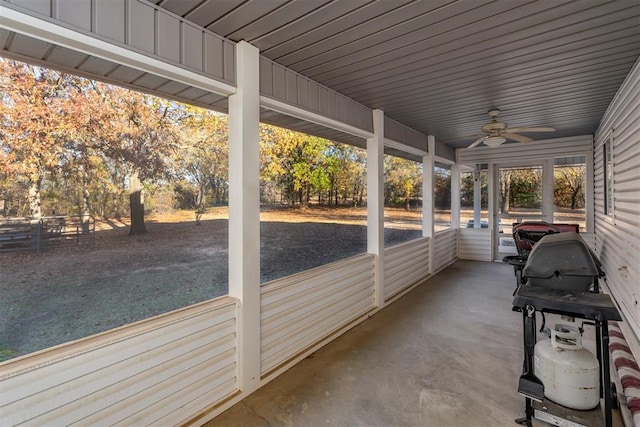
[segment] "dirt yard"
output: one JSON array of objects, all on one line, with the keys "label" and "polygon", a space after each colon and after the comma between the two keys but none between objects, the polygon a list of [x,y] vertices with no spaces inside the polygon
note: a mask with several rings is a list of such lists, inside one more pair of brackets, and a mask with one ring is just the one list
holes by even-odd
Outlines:
[{"label": "dirt yard", "polygon": [[[183,212],[147,218],[147,235],[128,237],[128,225],[121,222],[100,222],[97,226],[95,247],[58,248],[39,253],[25,252],[0,253],[0,361],[80,338],[226,294],[228,287],[228,224],[226,207],[208,211],[197,226],[193,212]],[[261,261],[260,270],[262,283],[357,254],[366,252],[366,210],[362,208],[314,209],[264,209],[261,215]],[[386,211],[385,241],[388,246],[420,236],[420,212],[390,209]]]}]

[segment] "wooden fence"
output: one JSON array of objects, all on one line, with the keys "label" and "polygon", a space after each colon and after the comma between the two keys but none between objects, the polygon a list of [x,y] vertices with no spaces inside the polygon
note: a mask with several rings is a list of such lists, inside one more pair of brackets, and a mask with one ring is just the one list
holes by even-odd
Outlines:
[{"label": "wooden fence", "polygon": [[19,251],[29,250],[37,252],[54,247],[81,245],[94,247],[95,243],[95,219],[90,217],[51,216],[38,219],[24,218],[14,218],[0,219],[0,252]]}]

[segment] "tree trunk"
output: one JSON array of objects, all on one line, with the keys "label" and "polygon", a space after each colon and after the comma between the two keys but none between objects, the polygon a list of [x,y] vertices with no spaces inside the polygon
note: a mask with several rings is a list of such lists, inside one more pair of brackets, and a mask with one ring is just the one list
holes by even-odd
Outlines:
[{"label": "tree trunk", "polygon": [[572,191],[571,198],[571,210],[575,210],[576,208],[578,192],[576,189],[576,191]]},{"label": "tree trunk", "polygon": [[511,176],[510,172],[504,172],[500,180],[502,199],[501,213],[508,213],[510,209],[510,194]]},{"label": "tree trunk", "polygon": [[30,182],[28,193],[29,206],[30,210],[30,216],[34,219],[38,220],[42,217],[41,204],[40,190],[41,182],[41,178],[39,177]]},{"label": "tree trunk", "polygon": [[84,235],[88,235],[90,230],[90,212],[89,208],[90,204],[90,193],[88,185],[88,178],[86,173],[83,168],[81,171],[82,179],[82,195],[81,206],[79,212],[80,217],[81,221],[82,233]]},{"label": "tree trunk", "polygon": [[205,211],[205,190],[201,185],[198,189],[198,193],[196,197],[196,207],[195,211],[196,219],[196,225],[200,225],[200,222],[201,218]]},{"label": "tree trunk", "polygon": [[129,187],[130,191],[129,197],[130,205],[130,216],[131,222],[129,235],[138,235],[147,233],[147,232],[144,220],[144,199],[142,185],[137,172],[133,172],[130,177],[129,181],[130,183]]}]

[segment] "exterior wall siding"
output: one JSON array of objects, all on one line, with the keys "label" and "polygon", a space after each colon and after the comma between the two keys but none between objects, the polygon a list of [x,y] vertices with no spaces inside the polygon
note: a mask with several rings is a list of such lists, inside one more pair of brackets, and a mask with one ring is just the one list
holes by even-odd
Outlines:
[{"label": "exterior wall siding", "polygon": [[162,60],[203,74],[211,78],[233,84],[235,80],[235,54],[234,43],[205,29],[196,27],[183,19],[149,3],[136,0],[95,0],[95,6],[90,2],[80,2],[73,0],[57,0],[53,2],[43,1],[37,2],[25,0],[3,0],[32,12],[36,16],[41,15],[69,28],[80,31]]},{"label": "exterior wall siding", "polygon": [[422,151],[427,152],[427,141],[425,135],[405,125],[385,116],[384,123],[384,138]]},{"label": "exterior wall siding", "polygon": [[276,280],[263,285],[261,291],[261,371],[263,376],[267,376],[271,371],[368,312],[374,309],[374,268],[375,256],[368,254],[363,254]]},{"label": "exterior wall siding", "polygon": [[456,229],[449,229],[438,232],[434,234],[433,253],[433,267],[432,272],[436,273],[455,261],[457,258],[457,237]]},{"label": "exterior wall siding", "polygon": [[[640,289],[639,285],[640,273],[640,60],[635,65],[613,100],[604,116],[596,133],[594,146],[595,184],[595,251],[603,265],[607,278],[607,285],[623,313],[625,321],[620,324],[637,360],[640,360]],[[605,142],[609,135],[613,135],[613,181],[614,211],[613,220],[605,214],[605,184],[603,151]]]},{"label": "exterior wall siding", "polygon": [[462,228],[458,230],[458,257],[465,260],[492,261],[491,232],[489,229]]},{"label": "exterior wall siding", "polygon": [[0,403],[0,426],[35,425],[176,425],[211,405],[224,400],[238,391],[236,368],[236,301],[227,296],[66,344],[6,362],[0,372],[0,388],[2,392]]},{"label": "exterior wall siding", "polygon": [[593,144],[593,139],[591,135],[544,140],[538,140],[530,144],[515,143],[513,144],[504,144],[497,148],[492,148],[485,146],[480,146],[470,149],[461,149],[457,150],[458,156],[458,162],[461,164],[474,165],[478,163],[493,163],[497,164],[506,163],[520,162],[524,160],[540,160],[555,157],[566,157],[584,155],[590,155]]},{"label": "exterior wall siding", "polygon": [[400,292],[408,288],[412,285],[425,278],[429,275],[429,238],[421,238],[393,246],[385,249],[384,258],[384,284],[385,288],[384,292],[385,300],[389,299]]},{"label": "exterior wall siding", "polygon": [[260,56],[260,94],[267,97],[340,122],[368,132],[373,132],[373,118],[371,109],[294,71],[293,71],[262,56]]},{"label": "exterior wall siding", "polygon": [[456,161],[456,151],[455,149],[440,142],[436,140],[435,149],[435,156],[454,162]]}]

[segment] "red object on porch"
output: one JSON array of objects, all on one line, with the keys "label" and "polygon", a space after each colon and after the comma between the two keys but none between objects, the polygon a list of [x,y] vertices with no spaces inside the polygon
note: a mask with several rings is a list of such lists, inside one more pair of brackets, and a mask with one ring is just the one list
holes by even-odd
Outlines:
[{"label": "red object on porch", "polygon": [[513,235],[519,256],[523,257],[527,257],[536,243],[543,237],[549,234],[552,234],[564,232],[579,232],[579,224],[553,223],[541,222],[533,222],[513,223]]}]

